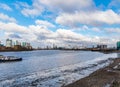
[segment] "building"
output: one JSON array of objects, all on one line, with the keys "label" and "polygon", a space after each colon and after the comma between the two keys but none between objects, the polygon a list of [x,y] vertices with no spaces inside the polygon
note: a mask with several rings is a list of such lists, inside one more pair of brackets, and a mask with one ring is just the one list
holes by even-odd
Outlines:
[{"label": "building", "polygon": [[20,43],[17,39],[15,45],[21,45],[21,41]]},{"label": "building", "polygon": [[26,42],[22,42],[22,47],[26,47],[27,43],[26,45]]},{"label": "building", "polygon": [[23,41],[21,46],[23,47],[27,47],[26,48],[31,46],[30,43],[24,42]]},{"label": "building", "polygon": [[14,45],[14,50],[20,50],[18,51],[23,50],[21,46],[19,45]]},{"label": "building", "polygon": [[12,47],[12,40],[8,39],[6,39],[6,47]]},{"label": "building", "polygon": [[0,40],[0,47],[3,46],[4,46],[1,42]]},{"label": "building", "polygon": [[102,49],[107,49],[107,45],[97,45],[97,48]]},{"label": "building", "polygon": [[117,44],[117,50],[120,50],[120,41],[118,41]]},{"label": "building", "polygon": [[5,46],[1,43],[1,40],[0,42],[0,51],[5,50]]}]

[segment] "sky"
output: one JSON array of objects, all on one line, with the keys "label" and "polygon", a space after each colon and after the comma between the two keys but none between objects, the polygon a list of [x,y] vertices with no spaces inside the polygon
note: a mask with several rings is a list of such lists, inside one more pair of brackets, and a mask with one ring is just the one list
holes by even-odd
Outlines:
[{"label": "sky", "polygon": [[67,1],[61,0],[0,0],[0,42],[1,40],[3,44],[8,37],[14,41],[16,40],[30,42],[34,47],[41,46],[51,46],[55,44],[59,46],[87,46],[99,44],[106,44],[111,46],[115,46],[116,42],[120,40],[120,0],[65,0]]}]

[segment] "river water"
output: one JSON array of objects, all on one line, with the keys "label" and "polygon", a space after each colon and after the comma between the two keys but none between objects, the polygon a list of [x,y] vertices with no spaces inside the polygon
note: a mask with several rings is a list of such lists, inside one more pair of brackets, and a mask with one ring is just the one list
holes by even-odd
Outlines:
[{"label": "river water", "polygon": [[18,62],[0,63],[0,87],[4,86],[5,87],[16,87],[14,86],[21,87],[44,87],[59,87],[70,83],[75,81],[88,75],[94,71],[109,64],[111,61],[107,59],[111,58],[115,58],[120,55],[115,53],[109,54],[105,54],[97,52],[85,51],[69,51],[51,50],[40,50],[38,51],[32,51],[14,52],[0,52],[0,55],[9,56],[13,56],[22,57],[23,59],[22,61]]}]

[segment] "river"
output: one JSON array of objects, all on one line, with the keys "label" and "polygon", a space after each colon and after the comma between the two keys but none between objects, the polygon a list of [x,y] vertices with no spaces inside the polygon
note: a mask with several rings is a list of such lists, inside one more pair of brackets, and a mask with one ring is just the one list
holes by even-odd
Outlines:
[{"label": "river", "polygon": [[13,86],[22,87],[34,86],[43,87],[59,87],[70,83],[75,81],[88,75],[94,71],[100,68],[105,66],[111,62],[111,61],[108,60],[108,58],[115,58],[119,55],[116,53],[108,54],[98,53],[100,52],[82,51],[70,51],[52,50],[40,50],[36,51],[32,51],[14,52],[0,52],[0,55],[9,56],[13,56],[22,57],[23,59],[23,60],[18,62],[0,63],[0,87],[4,86],[5,87],[15,87]]}]

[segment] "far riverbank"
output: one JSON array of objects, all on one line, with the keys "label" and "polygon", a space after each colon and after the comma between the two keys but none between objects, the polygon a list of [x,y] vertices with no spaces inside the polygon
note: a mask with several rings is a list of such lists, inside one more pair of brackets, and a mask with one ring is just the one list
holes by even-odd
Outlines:
[{"label": "far riverbank", "polygon": [[0,49],[0,52],[12,52],[25,51],[31,51],[44,50],[55,50],[68,51],[86,51],[99,52],[106,54],[113,53],[120,53],[120,50],[114,49],[108,49],[110,48],[106,49],[98,49],[90,48],[78,49],[74,49],[60,48],[48,48],[50,49],[46,48],[40,49],[30,48],[32,49],[26,48],[19,48],[15,49],[11,48],[8,48],[4,49]]},{"label": "far riverbank", "polygon": [[0,50],[0,52],[14,52],[25,51],[33,51],[33,49],[29,49],[31,50]]}]

